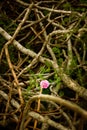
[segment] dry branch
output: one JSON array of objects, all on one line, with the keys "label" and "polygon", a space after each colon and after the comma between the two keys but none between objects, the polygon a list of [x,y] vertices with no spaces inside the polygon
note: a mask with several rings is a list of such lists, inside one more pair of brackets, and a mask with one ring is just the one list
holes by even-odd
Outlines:
[{"label": "dry branch", "polygon": [[[16,108],[19,109],[20,107],[19,103],[14,99],[11,99],[11,105]],[[4,92],[1,90],[0,91],[0,95],[6,100],[8,100],[8,95]]]},{"label": "dry branch", "polygon": [[[57,64],[53,61],[49,59],[45,58],[41,56],[40,55],[39,60],[40,62],[44,63],[48,62],[52,64],[53,68],[57,71],[58,75],[60,76],[62,80],[66,85],[68,87],[73,90],[77,93],[79,93],[77,94],[86,100],[87,100],[87,89],[86,89],[78,84],[77,82],[72,79],[66,74],[64,73],[62,68],[59,68],[58,64]],[[21,52],[32,57],[33,58],[37,56],[37,54],[31,50],[29,49],[27,49],[20,44],[20,43],[15,40],[14,39],[13,44],[20,52]],[[5,30],[0,27],[0,34],[7,40],[9,40],[11,37]],[[58,33],[56,30],[56,35]],[[55,30],[53,33],[54,34],[55,34]],[[65,31],[65,33],[67,32],[69,31]],[[62,31],[59,32],[62,33]],[[51,34],[52,36],[52,32]],[[50,36],[50,34],[48,35]],[[64,31],[63,32],[64,34]]]},{"label": "dry branch", "polygon": [[[46,123],[51,126],[52,126],[57,129],[64,130],[71,130],[65,127],[59,123],[55,123],[55,122],[48,118],[46,118],[35,112],[32,112],[32,111],[28,113],[29,116],[34,118],[41,122]],[[20,130],[23,130],[23,126],[22,129],[20,126]]]},{"label": "dry branch", "polygon": [[[86,111],[77,105],[73,103],[72,103],[69,101],[62,99],[62,98],[49,95],[43,95],[42,94],[34,96],[30,99],[29,100],[26,105],[23,112],[23,116],[20,127],[20,130],[23,130],[24,123],[27,115],[30,107],[31,107],[31,104],[34,100],[39,99],[47,101],[52,101],[57,103],[61,105],[62,106],[66,106],[67,108],[72,110],[78,113],[83,117],[86,119],[87,119],[87,111]],[[39,117],[37,119],[37,117],[36,115],[37,120]],[[43,118],[42,116],[41,118]]]},{"label": "dry branch", "polygon": [[[48,130],[53,127],[59,130],[76,130],[77,128],[83,130],[85,127],[85,122],[87,119],[87,114],[86,103],[87,99],[86,78],[87,67],[86,60],[86,51],[87,51],[85,38],[87,30],[87,22],[86,18],[87,16],[86,12],[86,8],[82,8],[81,10],[77,10],[74,6],[73,2],[64,0],[60,1],[53,0],[37,1],[38,0],[25,2],[23,0],[19,0],[11,1],[9,0],[5,2],[1,2],[1,13],[0,17],[1,19],[0,36],[2,36],[1,41],[0,64],[1,69],[0,84],[0,98],[1,96],[0,105],[0,129],[2,125],[4,126],[9,125],[8,121],[17,123],[14,129],[19,130],[26,130],[30,129],[37,130]],[[42,95],[39,91],[39,84],[42,79],[49,80],[50,84],[49,88],[42,91]],[[3,45],[4,39],[8,41]],[[4,5],[7,5],[8,7],[4,9]],[[12,10],[13,14],[10,14]],[[5,51],[5,56],[3,55]],[[75,4],[77,1],[75,0]]]}]

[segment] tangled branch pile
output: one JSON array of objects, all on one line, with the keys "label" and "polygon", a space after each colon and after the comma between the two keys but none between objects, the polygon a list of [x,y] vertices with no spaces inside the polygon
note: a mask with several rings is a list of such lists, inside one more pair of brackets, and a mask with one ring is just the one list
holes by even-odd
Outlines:
[{"label": "tangled branch pile", "polygon": [[[19,0],[15,0],[11,1],[9,0],[0,2],[1,5],[0,10],[1,14],[0,15],[1,22],[0,20],[0,52],[1,50],[0,57],[0,127],[2,128],[17,130],[47,130],[51,129],[66,130],[83,130],[87,129],[87,92],[86,86],[87,84],[86,80],[87,74],[87,39],[86,35],[87,31],[87,4],[83,4],[74,0],[70,2],[66,0],[51,0],[41,1],[31,0],[27,2]],[[49,80],[50,84],[49,88],[43,90],[42,94],[40,94],[40,81],[45,79]],[[39,110],[37,108],[39,102]]]}]

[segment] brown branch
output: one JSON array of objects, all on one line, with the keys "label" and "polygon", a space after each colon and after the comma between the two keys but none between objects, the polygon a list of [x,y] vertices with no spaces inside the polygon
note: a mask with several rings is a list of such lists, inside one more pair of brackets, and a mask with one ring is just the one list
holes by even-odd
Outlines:
[{"label": "brown branch", "polygon": [[57,97],[49,95],[45,95],[41,94],[43,95],[38,95],[34,96],[30,99],[28,101],[25,107],[23,112],[23,116],[20,127],[20,130],[23,130],[24,123],[27,115],[32,102],[37,99],[48,101],[52,101],[57,103],[61,105],[62,106],[64,106],[68,108],[69,109],[73,110],[74,111],[83,117],[87,120],[87,111],[83,109],[74,103],[66,100],[59,97]]},{"label": "brown branch", "polygon": [[[22,26],[25,22],[28,17],[29,14],[33,6],[33,2],[27,9],[26,13],[25,13],[24,17],[18,26],[13,35],[11,38],[12,39],[9,39],[7,43],[4,45],[6,46],[12,43],[13,41],[14,40],[21,29]],[[1,59],[2,55],[4,51],[4,48],[6,47],[3,47],[0,57],[0,61]]]},{"label": "brown branch", "polygon": [[[86,89],[78,84],[77,82],[72,79],[66,74],[63,72],[62,68],[59,68],[58,64],[57,64],[51,60],[43,57],[41,56],[40,55],[39,60],[39,61],[43,63],[50,62],[48,63],[52,64],[53,68],[57,71],[58,75],[60,76],[62,80],[66,85],[68,87],[73,90],[77,93],[79,93],[77,94],[86,100],[87,100],[87,89]],[[25,54],[30,56],[34,58],[35,56],[36,58],[37,54],[29,49],[27,49],[24,47],[19,43],[15,40],[14,39],[13,44],[19,51],[20,51]],[[9,40],[11,37],[7,32],[0,27],[0,34],[7,40]],[[61,32],[62,34],[62,31]]]},{"label": "brown branch", "polygon": [[76,113],[80,113],[78,114],[80,115],[86,119],[87,119],[87,111],[80,107],[74,103],[67,100],[60,98],[62,97],[57,97],[50,95],[46,95],[40,94],[42,95],[38,95],[34,96],[30,99],[29,99],[28,103],[27,103],[24,111],[28,112],[26,111],[29,110],[30,105],[33,101],[37,99],[43,100],[47,101],[46,100],[55,102],[61,105],[62,106],[68,107],[67,108],[72,110],[76,112]]},{"label": "brown branch", "polygon": [[75,14],[76,14],[81,17],[83,16],[79,13],[72,11],[74,12],[71,11],[59,10],[49,8],[36,5],[34,5],[35,7],[41,10],[46,10],[52,12],[63,14],[72,14],[70,13]]},{"label": "brown branch", "polygon": [[16,75],[10,60],[10,58],[7,46],[5,46],[5,51],[8,64],[13,76],[18,90],[21,103],[21,106],[23,104],[23,100],[21,90],[21,86],[20,88],[19,83]]},{"label": "brown branch", "polygon": [[[37,120],[41,122],[46,123],[51,126],[57,129],[64,130],[69,130],[71,129],[67,128],[59,123],[57,123],[53,121],[49,118],[44,117],[39,114],[35,112],[32,112],[32,111],[27,114],[31,117],[32,117]],[[24,130],[23,127],[21,127],[21,125],[19,130]]]}]

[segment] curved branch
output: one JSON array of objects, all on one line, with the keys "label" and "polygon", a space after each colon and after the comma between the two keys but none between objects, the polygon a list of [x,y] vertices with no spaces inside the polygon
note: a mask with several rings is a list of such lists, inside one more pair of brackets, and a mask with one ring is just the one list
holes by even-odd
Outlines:
[{"label": "curved branch", "polygon": [[57,129],[62,130],[71,130],[65,127],[59,123],[57,123],[48,118],[46,118],[35,112],[30,112],[28,113],[29,115],[30,116],[36,119],[37,119],[37,120],[45,123],[45,122],[51,126]]},{"label": "curved branch", "polygon": [[86,111],[77,105],[73,103],[71,103],[71,102],[66,100],[59,97],[57,97],[50,95],[45,95],[42,94],[34,96],[30,99],[29,100],[26,105],[23,112],[23,115],[20,127],[20,130],[24,130],[21,128],[23,128],[25,120],[27,115],[32,102],[37,99],[48,101],[46,100],[51,101],[52,101],[57,103],[70,109],[78,113],[86,119],[87,119],[87,111]]},{"label": "curved branch", "polygon": [[[86,101],[87,99],[87,89],[86,89],[78,84],[75,80],[71,79],[68,75],[63,72],[63,69],[58,66],[58,64],[57,64],[53,61],[47,58],[45,58],[41,56],[40,56],[38,60],[43,63],[49,62],[56,71],[61,78],[64,83],[65,83],[67,87],[73,90],[77,93],[78,93],[78,95],[85,99]],[[37,54],[29,49],[27,49],[20,44],[20,43],[15,40],[14,39],[13,44],[20,52],[21,52],[32,57],[33,58],[37,56]],[[5,30],[0,27],[0,34],[7,40],[9,40],[11,37]]]}]

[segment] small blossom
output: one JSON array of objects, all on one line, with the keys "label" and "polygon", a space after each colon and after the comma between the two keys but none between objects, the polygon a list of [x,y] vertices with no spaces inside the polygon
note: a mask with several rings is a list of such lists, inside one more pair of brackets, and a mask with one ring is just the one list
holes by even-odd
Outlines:
[{"label": "small blossom", "polygon": [[49,87],[50,83],[46,80],[42,80],[40,83],[41,88],[45,88],[45,89]]}]

